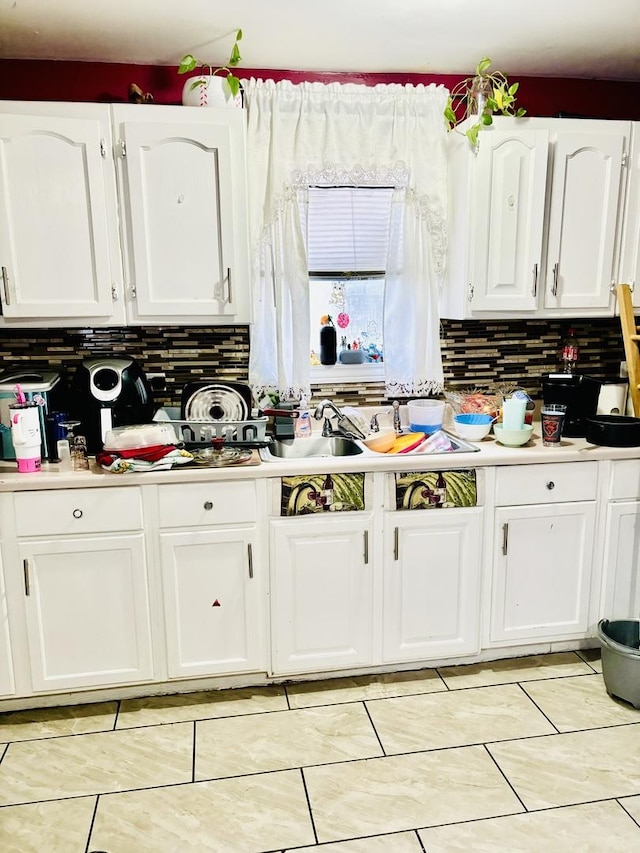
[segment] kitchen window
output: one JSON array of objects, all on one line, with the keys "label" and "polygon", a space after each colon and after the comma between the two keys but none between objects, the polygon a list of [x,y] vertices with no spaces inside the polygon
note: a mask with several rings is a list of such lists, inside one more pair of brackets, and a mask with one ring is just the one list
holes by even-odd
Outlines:
[{"label": "kitchen window", "polygon": [[[345,186],[319,187],[309,187],[307,203],[300,206],[303,231],[306,237],[309,283],[310,350],[311,378],[315,383],[383,380],[384,343],[383,338],[383,310],[393,187]],[[322,316],[331,316],[337,335],[338,362],[334,365],[321,365],[319,342]]]}]

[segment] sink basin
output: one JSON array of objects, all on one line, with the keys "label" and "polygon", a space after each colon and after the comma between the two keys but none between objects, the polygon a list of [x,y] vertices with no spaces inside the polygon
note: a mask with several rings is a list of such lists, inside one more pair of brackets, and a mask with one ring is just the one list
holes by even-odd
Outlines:
[{"label": "sink basin", "polygon": [[364,450],[359,444],[350,439],[338,436],[327,437],[323,436],[312,437],[306,438],[272,440],[268,447],[260,449],[259,453],[262,461],[277,461],[283,459],[301,459],[323,457],[336,457],[355,456],[363,454]]}]

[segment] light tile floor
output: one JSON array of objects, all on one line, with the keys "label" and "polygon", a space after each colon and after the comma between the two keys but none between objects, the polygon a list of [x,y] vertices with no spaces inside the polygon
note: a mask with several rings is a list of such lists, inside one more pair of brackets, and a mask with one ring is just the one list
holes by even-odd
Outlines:
[{"label": "light tile floor", "polygon": [[292,850],[323,853],[596,853],[640,851],[640,712],[606,695],[597,652],[569,652],[459,667],[153,698],[0,714],[0,852],[5,853],[210,853],[282,853]]}]

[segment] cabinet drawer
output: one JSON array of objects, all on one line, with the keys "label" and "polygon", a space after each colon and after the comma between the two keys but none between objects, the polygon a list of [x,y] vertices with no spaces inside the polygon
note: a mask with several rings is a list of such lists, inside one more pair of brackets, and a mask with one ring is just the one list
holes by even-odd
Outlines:
[{"label": "cabinet drawer", "polygon": [[496,505],[502,506],[594,500],[596,498],[598,462],[573,462],[569,463],[524,465],[499,468],[496,473]]},{"label": "cabinet drawer", "polygon": [[91,488],[18,493],[13,497],[16,515],[16,529],[18,537],[66,534],[96,533],[142,529],[142,514],[140,494],[138,488]]},{"label": "cabinet drawer", "polygon": [[255,521],[257,516],[255,482],[234,482],[165,486],[159,487],[159,516],[161,528],[169,528],[214,525]]},{"label": "cabinet drawer", "polygon": [[615,460],[612,464],[612,473],[610,489],[610,497],[612,500],[635,499],[640,499],[640,459]]}]

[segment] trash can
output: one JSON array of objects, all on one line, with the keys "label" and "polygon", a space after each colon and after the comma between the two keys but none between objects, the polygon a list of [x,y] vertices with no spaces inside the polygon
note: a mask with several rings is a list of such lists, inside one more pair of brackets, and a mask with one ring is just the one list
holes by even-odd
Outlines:
[{"label": "trash can", "polygon": [[640,620],[619,620],[611,621],[604,619],[598,623],[598,636],[602,649],[602,661],[603,675],[607,692],[612,696],[624,700],[640,710]]}]

